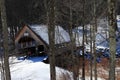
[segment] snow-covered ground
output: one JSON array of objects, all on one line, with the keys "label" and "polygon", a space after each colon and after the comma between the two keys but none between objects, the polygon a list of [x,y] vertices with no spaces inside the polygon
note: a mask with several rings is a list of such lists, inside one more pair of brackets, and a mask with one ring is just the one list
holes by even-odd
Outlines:
[{"label": "snow-covered ground", "polygon": [[[36,59],[31,59],[27,60],[29,59],[21,60],[16,59],[18,58],[12,57],[14,58],[10,58],[10,62],[11,76],[12,80],[50,80],[50,66],[51,65],[47,64],[44,63],[38,60],[41,58],[37,57]],[[68,80],[72,80],[72,73],[66,70],[56,67],[56,70],[57,80],[63,80],[60,78],[63,78],[63,75],[61,74],[65,74],[69,75],[66,77],[70,79]]]},{"label": "snow-covered ground", "polygon": [[[10,64],[11,76],[11,80],[50,80],[50,65],[48,64],[44,64],[46,63],[41,62],[41,58],[37,57],[38,58],[34,58],[22,60],[17,60],[19,59],[15,57],[11,57],[10,60]],[[57,80],[73,80],[72,73],[73,72],[68,71],[58,67],[56,67],[56,72]],[[90,77],[86,76],[86,80],[90,80]],[[98,80],[103,80],[105,79],[98,78]]]}]

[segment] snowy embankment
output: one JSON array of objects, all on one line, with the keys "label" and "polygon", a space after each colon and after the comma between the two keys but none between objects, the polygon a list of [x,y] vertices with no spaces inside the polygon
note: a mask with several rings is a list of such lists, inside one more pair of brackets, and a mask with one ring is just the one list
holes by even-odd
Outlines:
[{"label": "snowy embankment", "polygon": [[[12,80],[50,80],[50,68],[49,70],[50,66],[51,65],[47,64],[43,63],[44,62],[37,61],[35,62],[31,60],[26,60],[28,59],[24,60],[17,60],[17,58],[12,58],[11,57],[10,62],[11,76]],[[57,80],[65,80],[62,78],[66,78],[68,80],[73,80],[72,77],[72,73],[66,70],[56,67],[56,70]],[[67,77],[64,76],[68,75],[67,76]]]},{"label": "snowy embankment", "polygon": [[[10,62],[11,76],[12,79],[10,80],[50,80],[50,65],[48,64],[46,64],[40,61],[42,60],[39,59],[43,59],[39,57],[30,59],[28,60],[29,59],[21,60],[16,59],[18,58],[12,57],[14,58],[10,58]],[[73,80],[72,74],[73,73],[66,70],[56,67],[56,72],[57,80]],[[90,80],[90,77],[88,76],[86,76],[86,80]],[[105,80],[102,78],[103,79],[99,78],[98,78],[98,80]]]}]

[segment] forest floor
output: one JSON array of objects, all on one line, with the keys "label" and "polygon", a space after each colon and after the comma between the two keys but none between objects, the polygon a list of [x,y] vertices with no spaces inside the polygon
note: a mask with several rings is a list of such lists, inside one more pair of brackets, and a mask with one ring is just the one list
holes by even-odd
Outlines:
[{"label": "forest floor", "polygon": [[[99,63],[97,63],[97,76],[102,79],[106,80],[110,80],[108,79],[109,77],[109,59],[105,58],[102,58],[101,62]],[[120,75],[119,77],[120,73],[120,58],[116,58],[116,70],[115,68],[116,72],[115,70],[116,74],[115,72],[116,76],[116,80],[120,80]],[[90,61],[89,60],[85,60],[85,74],[86,76],[90,76]],[[94,74],[94,66],[92,65],[93,68],[92,71]],[[81,72],[80,74],[82,74],[82,67],[80,68]],[[80,65],[82,65],[81,62]]]},{"label": "forest floor", "polygon": [[[63,56],[61,60],[58,56],[56,61],[57,61],[61,66],[58,65],[58,66],[63,68],[72,72],[74,72],[75,75],[80,77],[81,79],[82,77],[82,72],[83,66],[82,68],[83,64],[82,57],[80,57],[73,62],[71,58],[69,60],[68,54],[66,58],[65,55],[64,57]],[[109,80],[109,59],[107,58],[101,58],[100,62],[97,62],[97,77],[103,80]],[[89,64],[91,64],[90,60],[89,60],[85,58],[85,63],[84,61],[85,65],[85,74],[86,80],[90,80],[91,70],[91,65]],[[116,71],[115,75],[116,73],[116,80],[120,80],[120,75],[119,77],[120,73],[120,58],[116,58],[116,68],[114,69],[116,69],[115,73]],[[92,70],[93,78],[94,76],[94,63],[92,60]],[[61,63],[58,62],[61,61]],[[65,59],[63,58],[65,57]],[[94,78],[93,79],[94,80]]]}]

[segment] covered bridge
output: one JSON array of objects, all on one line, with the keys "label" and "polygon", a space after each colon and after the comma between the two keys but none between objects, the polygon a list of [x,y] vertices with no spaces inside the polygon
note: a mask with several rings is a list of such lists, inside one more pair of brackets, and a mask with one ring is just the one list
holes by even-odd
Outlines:
[{"label": "covered bridge", "polygon": [[[23,27],[18,33],[15,38],[15,45],[18,52],[21,53],[21,54],[30,52],[34,55],[40,54],[43,53],[47,53],[49,50],[49,45],[48,30],[48,26],[44,25],[25,25],[27,26],[23,26]],[[68,43],[70,40],[69,34],[61,27],[59,26],[55,26],[55,43],[57,46],[58,48],[58,45],[65,44],[63,43]]]}]

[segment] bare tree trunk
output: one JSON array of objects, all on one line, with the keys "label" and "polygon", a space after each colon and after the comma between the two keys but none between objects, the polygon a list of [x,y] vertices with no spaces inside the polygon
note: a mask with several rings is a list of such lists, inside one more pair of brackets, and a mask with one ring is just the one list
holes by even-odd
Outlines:
[{"label": "bare tree trunk", "polygon": [[49,53],[50,67],[50,77],[51,75],[50,80],[56,80],[56,76],[55,63],[55,0],[49,0],[48,9],[48,28],[49,42],[49,47],[50,53]]},{"label": "bare tree trunk", "polygon": [[0,56],[0,61],[1,59],[0,68],[1,76],[1,80],[5,80],[4,74],[5,76],[4,71],[4,67],[3,54],[3,43],[2,38],[3,40],[2,30],[2,26],[0,29],[0,40],[1,38],[0,45],[0,51],[1,49]]},{"label": "bare tree trunk", "polygon": [[84,52],[85,48],[84,42],[85,40],[84,30],[85,32],[84,28],[84,24],[83,26],[83,38],[82,47],[83,45],[82,54],[82,80],[85,80],[85,60],[84,55],[85,57],[85,50]]},{"label": "bare tree trunk", "polygon": [[1,80],[5,80],[5,72],[4,67],[3,56],[1,56]]},{"label": "bare tree trunk", "polygon": [[[85,43],[88,44],[89,43],[88,40],[87,31],[85,31]],[[87,26],[85,26],[85,30],[87,30]]]},{"label": "bare tree trunk", "polygon": [[115,32],[116,24],[116,0],[108,0],[108,14],[109,28],[109,39],[110,45],[109,43],[110,49],[110,59],[109,66],[110,64],[109,76],[109,80],[115,80],[115,63],[116,59],[115,61],[116,47],[116,36]]},{"label": "bare tree trunk", "polygon": [[[92,26],[90,24],[90,52],[92,56],[93,54],[93,53],[92,49],[93,51],[92,47],[93,49],[92,41],[93,43],[92,32]],[[90,60],[90,80],[93,80],[92,76],[93,78],[93,68],[92,64],[93,66],[92,57]]]},{"label": "bare tree trunk", "polygon": [[[77,68],[77,72],[78,70],[77,75],[78,75],[76,80],[79,80],[80,74],[81,73],[80,70],[80,64],[81,60],[80,59],[79,54],[78,52],[78,56],[77,63],[78,61]],[[78,41],[77,45],[80,46],[80,42],[78,33],[76,33],[75,36],[75,41]],[[79,19],[78,17],[76,20],[77,31],[78,29],[79,23]],[[79,15],[78,11],[76,11],[76,14],[79,18]],[[76,42],[75,43],[76,45]],[[77,48],[77,50],[78,50],[78,49]]]},{"label": "bare tree trunk", "polygon": [[2,27],[3,33],[3,40],[4,54],[4,64],[5,76],[5,80],[11,80],[10,71],[9,64],[9,60],[8,53],[9,55],[8,44],[8,34],[7,21],[6,11],[5,4],[5,0],[0,0],[0,2],[1,8],[0,6],[1,14]]},{"label": "bare tree trunk", "polygon": [[94,7],[92,8],[94,8],[93,12],[94,16],[93,14],[93,21],[94,19],[93,23],[94,21],[93,32],[93,47],[94,59],[94,74],[95,80],[97,80],[97,65],[96,58],[97,60],[96,48],[95,50],[96,46],[95,47],[96,43],[95,45],[96,38],[97,26],[96,11],[96,0],[94,0]]},{"label": "bare tree trunk", "polygon": [[[70,14],[69,18],[70,16],[69,27],[69,31],[71,43],[70,45],[71,55],[72,60],[73,64],[72,62],[72,68],[73,76],[74,80],[78,80],[77,79],[76,66],[75,68],[74,64],[77,65],[73,62],[75,61],[74,54],[73,50],[74,51],[75,44],[74,40],[75,42],[72,31],[73,20],[72,16],[73,17],[72,9],[72,5],[70,4],[72,4],[72,0],[69,0],[70,13],[68,14]],[[76,63],[77,63],[77,62],[76,61]]]},{"label": "bare tree trunk", "polygon": [[94,26],[93,29],[93,47],[94,59],[94,76],[95,80],[97,80],[97,63],[96,61],[97,57],[96,51],[95,47],[96,49],[95,44],[95,27],[97,26]]},{"label": "bare tree trunk", "polygon": [[82,80],[85,80],[85,58],[84,57],[85,53],[84,49],[85,51],[85,44],[84,46],[85,38],[85,18],[84,20],[85,16],[85,0],[83,0],[83,7],[82,20],[83,33],[83,34],[82,38],[83,36],[82,44],[83,47],[82,52],[82,57],[83,55],[82,60]]}]

